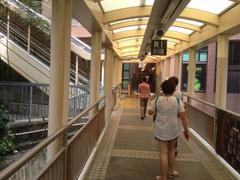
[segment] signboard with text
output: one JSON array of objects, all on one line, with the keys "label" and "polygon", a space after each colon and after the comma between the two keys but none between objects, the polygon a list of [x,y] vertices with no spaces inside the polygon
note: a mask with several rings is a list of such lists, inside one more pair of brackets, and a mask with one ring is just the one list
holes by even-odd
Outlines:
[{"label": "signboard with text", "polygon": [[166,55],[167,53],[167,40],[152,40],[151,45],[151,55]]}]

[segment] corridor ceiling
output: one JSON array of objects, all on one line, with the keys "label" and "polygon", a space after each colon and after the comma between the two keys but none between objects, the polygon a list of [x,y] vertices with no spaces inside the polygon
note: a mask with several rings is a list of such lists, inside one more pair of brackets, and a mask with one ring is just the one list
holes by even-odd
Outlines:
[{"label": "corridor ceiling", "polygon": [[[215,27],[219,27],[219,16],[238,4],[240,0],[154,0],[134,0],[85,0],[86,4],[94,16],[113,45],[113,48],[118,55],[123,59],[136,59],[140,57],[145,53],[149,53],[149,44],[153,36],[155,28],[161,28],[165,30],[164,36],[161,39],[168,39],[167,54],[174,50],[181,42],[189,43],[190,36],[191,36],[195,33],[200,33],[203,27],[207,25]],[[157,57],[149,57],[153,59]]]}]

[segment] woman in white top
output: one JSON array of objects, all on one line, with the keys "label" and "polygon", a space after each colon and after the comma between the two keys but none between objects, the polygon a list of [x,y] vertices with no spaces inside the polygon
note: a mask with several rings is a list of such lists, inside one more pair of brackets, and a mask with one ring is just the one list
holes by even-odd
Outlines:
[{"label": "woman in white top", "polygon": [[155,113],[155,109],[157,110],[156,115],[156,119],[154,122],[154,129],[155,139],[158,140],[159,145],[160,149],[160,166],[161,176],[157,176],[156,179],[161,180],[166,180],[168,176],[177,176],[178,172],[174,170],[175,160],[175,147],[176,141],[181,132],[182,132],[181,125],[178,115],[180,116],[184,130],[184,135],[187,141],[189,139],[188,126],[186,117],[185,110],[181,101],[176,98],[173,94],[175,90],[175,85],[171,81],[167,80],[160,85],[165,96],[159,96],[156,102],[156,109],[155,106],[155,99],[152,103],[151,108],[148,112],[151,115]]}]

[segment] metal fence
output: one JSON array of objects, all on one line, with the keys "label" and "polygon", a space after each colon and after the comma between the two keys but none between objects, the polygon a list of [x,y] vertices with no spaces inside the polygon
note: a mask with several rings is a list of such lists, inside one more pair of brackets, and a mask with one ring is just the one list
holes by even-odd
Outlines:
[{"label": "metal fence", "polygon": [[184,96],[187,102],[186,104],[187,114],[190,121],[190,125],[202,138],[206,140],[219,155],[233,168],[238,172],[232,174],[239,180],[240,166],[239,167],[240,161],[240,114],[222,108],[215,105],[189,96]]},{"label": "metal fence", "polygon": [[[0,173],[0,179],[4,180],[10,178],[8,179],[12,179],[12,177],[20,175],[25,167],[37,156],[45,151],[54,141],[58,139],[62,139],[62,146],[56,154],[48,162],[45,160],[39,164],[36,164],[38,172],[31,173],[31,171],[28,171],[28,175],[24,177],[25,180],[34,179],[55,179],[70,180],[77,179],[86,163],[88,161],[89,157],[97,143],[106,126],[105,121],[111,116],[105,115],[105,109],[113,109],[114,104],[115,90],[120,87],[118,86],[100,99],[94,104],[82,112],[76,117],[68,123],[68,126],[61,129],[55,133],[50,136],[27,153],[15,162],[11,166]],[[70,139],[67,139],[67,133],[75,124],[80,122],[83,117],[89,117],[89,118],[86,124],[72,135]]]},{"label": "metal fence", "polygon": [[[6,106],[9,113],[9,117],[11,122],[23,122],[25,121],[30,122],[34,120],[44,120],[48,118],[49,90],[49,84],[22,83],[18,83],[0,82],[0,103]],[[88,86],[83,86],[69,85],[69,117],[74,117],[89,106],[89,93]]]}]

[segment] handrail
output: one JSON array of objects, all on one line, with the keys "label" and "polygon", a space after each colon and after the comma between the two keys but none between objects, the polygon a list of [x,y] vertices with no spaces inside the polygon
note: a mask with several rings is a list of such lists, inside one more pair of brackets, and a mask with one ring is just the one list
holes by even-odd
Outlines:
[{"label": "handrail", "polygon": [[16,161],[11,165],[0,173],[0,179],[6,179],[10,177],[23,166],[30,160],[35,156],[42,150],[47,147],[50,143],[57,139],[60,135],[64,133],[66,129],[66,127],[64,127],[53,134],[47,137],[48,138],[44,140],[40,143],[34,147],[29,152],[25,154]]},{"label": "handrail", "polygon": [[201,100],[194,97],[192,97],[188,95],[184,94],[186,95],[182,95],[192,99],[200,102],[204,104],[206,104],[212,107],[216,108],[216,105],[208,102],[206,101]]},{"label": "handrail", "polygon": [[113,90],[111,89],[107,94],[102,97],[95,103],[91,105],[86,109],[83,111],[72,120],[68,123],[68,125],[62,128],[56,132],[49,136],[39,144],[37,145],[31,150],[26,154],[21,157],[11,165],[0,173],[0,179],[4,179],[3,180],[8,178],[11,176],[17,171],[31,159],[36,155],[42,150],[47,147],[50,143],[57,139],[61,135],[69,129],[75,122],[98,104],[104,99],[105,99],[108,94],[112,93]]},{"label": "handrail", "polygon": [[215,105],[215,104],[210,103],[196,98],[192,97],[188,95],[183,95],[185,96],[192,99],[200,102],[207,105],[211,106],[211,107],[219,109],[231,114],[236,115],[234,116],[240,117],[240,114],[237,113],[226,109]]}]

